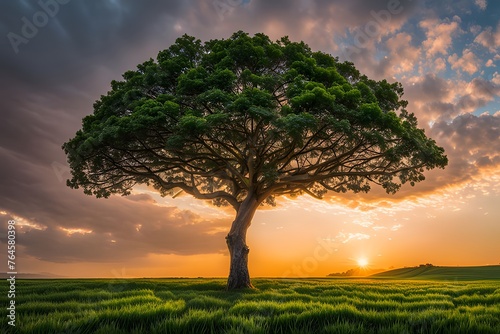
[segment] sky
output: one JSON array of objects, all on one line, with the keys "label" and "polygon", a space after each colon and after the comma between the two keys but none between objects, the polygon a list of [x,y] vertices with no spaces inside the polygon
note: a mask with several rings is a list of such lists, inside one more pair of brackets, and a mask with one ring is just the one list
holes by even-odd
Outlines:
[{"label": "sky", "polygon": [[65,186],[70,173],[61,145],[76,134],[83,117],[93,112],[93,103],[110,89],[110,82],[170,46],[177,38],[186,33],[204,41],[229,37],[238,29],[253,34],[263,32],[275,40],[288,35],[292,41],[304,41],[315,51],[322,51],[353,62],[360,71],[373,79],[402,82],[409,111],[416,114],[421,128],[444,149],[450,161],[446,169],[427,172],[425,181],[413,187],[405,186],[394,196],[375,188],[368,194],[327,194],[322,201],[305,196],[297,199],[281,198],[275,207],[266,207],[258,211],[248,232],[250,276],[323,276],[357,267],[359,259],[365,259],[371,269],[386,269],[430,263],[439,266],[500,264],[500,45],[499,2],[490,0],[348,0],[209,0],[155,1],[110,0],[94,1],[55,0],[0,2],[0,238],[1,242],[0,263],[7,263],[7,221],[16,220],[16,264],[18,272],[71,277],[101,277],[228,276],[229,260],[225,238],[235,213],[186,196],[164,198],[144,187],[137,187],[131,196],[97,199]]}]

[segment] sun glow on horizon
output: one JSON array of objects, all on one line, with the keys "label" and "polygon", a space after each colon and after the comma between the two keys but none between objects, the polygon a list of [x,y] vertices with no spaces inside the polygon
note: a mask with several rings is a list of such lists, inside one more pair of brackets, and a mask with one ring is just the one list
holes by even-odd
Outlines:
[{"label": "sun glow on horizon", "polygon": [[358,266],[361,268],[366,268],[368,265],[368,260],[365,258],[359,258],[357,261]]}]

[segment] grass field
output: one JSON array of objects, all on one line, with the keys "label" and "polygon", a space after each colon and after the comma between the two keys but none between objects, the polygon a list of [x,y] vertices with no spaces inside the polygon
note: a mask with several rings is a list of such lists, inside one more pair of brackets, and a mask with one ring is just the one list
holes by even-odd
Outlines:
[{"label": "grass field", "polygon": [[[500,333],[500,281],[420,281],[372,279],[257,279],[253,281],[257,289],[234,292],[224,291],[225,279],[142,279],[120,280],[93,279],[57,280],[17,280],[16,297],[17,313],[16,330],[9,329],[4,316],[3,327],[7,333],[38,333],[42,334],[97,333],[107,334],[122,333],[475,333]],[[7,298],[2,296],[2,305],[7,305]]]}]

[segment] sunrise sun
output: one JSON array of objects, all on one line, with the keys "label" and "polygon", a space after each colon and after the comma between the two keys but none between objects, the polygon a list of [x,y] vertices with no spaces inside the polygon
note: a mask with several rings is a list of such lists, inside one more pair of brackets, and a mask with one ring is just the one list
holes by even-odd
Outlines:
[{"label": "sunrise sun", "polygon": [[368,263],[368,260],[365,258],[359,258],[357,261],[358,266],[362,268],[363,268],[367,267]]}]

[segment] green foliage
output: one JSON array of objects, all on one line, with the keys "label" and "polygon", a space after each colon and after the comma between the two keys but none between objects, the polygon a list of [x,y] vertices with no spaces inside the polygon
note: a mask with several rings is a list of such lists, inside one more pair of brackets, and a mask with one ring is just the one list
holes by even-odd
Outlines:
[{"label": "green foliage", "polygon": [[[221,279],[126,279],[120,280],[98,279],[84,280],[18,280],[16,300],[18,319],[15,333],[81,333],[282,333],[498,333],[500,329],[500,290],[497,281],[432,281],[348,279],[254,279],[257,289],[231,292],[225,290],[225,282]],[[5,305],[7,298],[3,295],[0,299]]]},{"label": "green foliage", "polygon": [[414,184],[423,180],[425,169],[442,168],[448,163],[443,150],[418,127],[415,116],[407,112],[401,84],[372,80],[360,74],[353,64],[320,52],[314,52],[303,42],[291,42],[286,36],[274,42],[264,34],[249,35],[239,30],[228,39],[213,40],[203,43],[188,34],[178,38],[172,46],[125,74],[122,81],[113,81],[109,92],[94,103],[94,113],[84,118],[82,128],[73,138],[63,145],[72,171],[68,185],[99,197],[107,197],[114,193],[127,195],[137,183],[151,184],[164,196],[180,189],[198,198],[214,200],[216,204],[231,204],[236,210],[250,193],[261,203],[274,203],[274,196],[306,193],[319,198],[327,191],[368,191],[374,183],[393,193],[404,183]]}]

